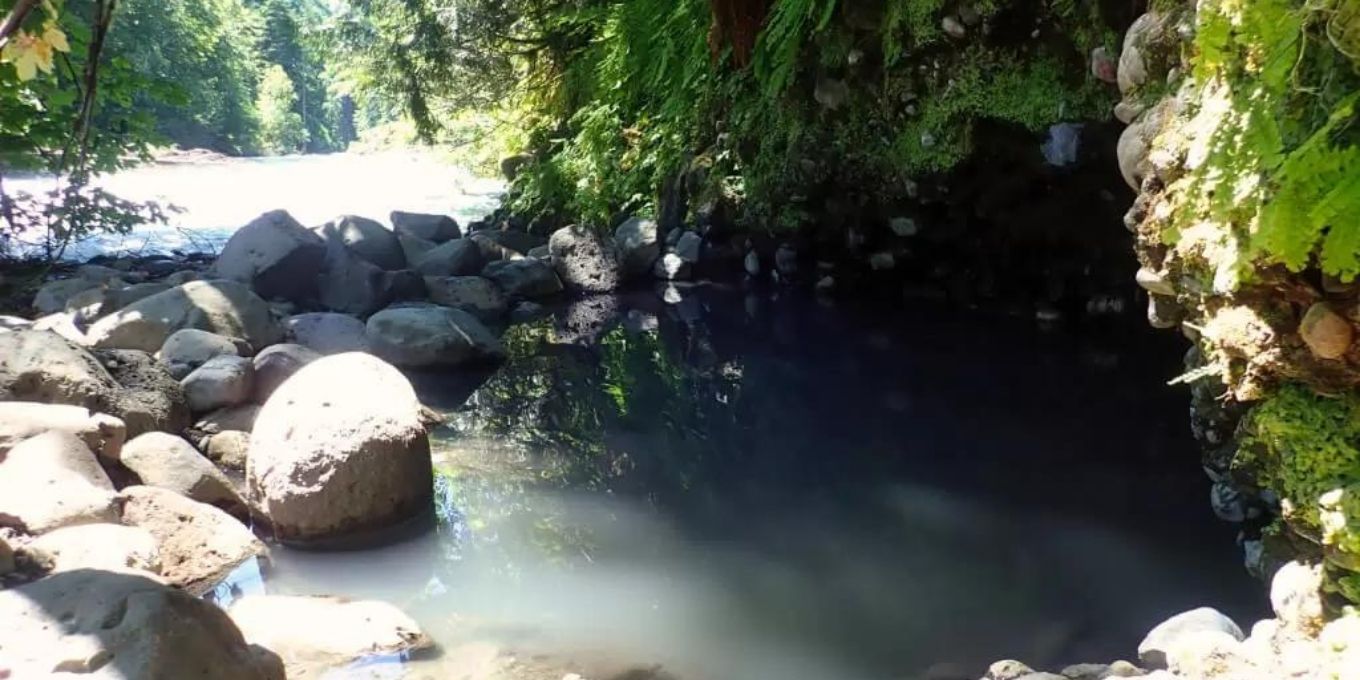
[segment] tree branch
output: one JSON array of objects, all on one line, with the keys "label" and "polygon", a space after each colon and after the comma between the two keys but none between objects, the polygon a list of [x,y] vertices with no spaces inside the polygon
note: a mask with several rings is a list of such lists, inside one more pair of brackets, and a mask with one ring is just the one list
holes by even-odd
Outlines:
[{"label": "tree branch", "polygon": [[18,0],[16,4],[0,23],[0,48],[4,47],[11,35],[15,33],[37,6],[40,0]]}]

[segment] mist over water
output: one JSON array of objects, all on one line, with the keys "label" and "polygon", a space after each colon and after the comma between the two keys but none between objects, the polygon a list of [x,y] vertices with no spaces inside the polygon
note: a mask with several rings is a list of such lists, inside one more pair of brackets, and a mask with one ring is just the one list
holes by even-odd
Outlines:
[{"label": "mist over water", "polygon": [[[646,296],[620,301],[619,321],[597,328],[589,341],[563,342],[567,306],[554,320],[512,329],[505,339],[512,358],[491,376],[416,376],[423,399],[447,409],[447,424],[435,434],[439,521],[433,530],[382,549],[324,554],[277,549],[263,586],[270,592],[333,594],[390,600],[415,617],[443,647],[443,656],[398,666],[367,666],[342,677],[562,679],[565,669],[589,678],[868,680],[922,677],[932,667],[979,677],[989,662],[1008,656],[1046,667],[1132,656],[1144,632],[1170,614],[1208,604],[1244,621],[1264,612],[1263,596],[1241,567],[1232,527],[1214,520],[1180,396],[1163,384],[1177,373],[1174,344],[1136,327],[1045,334],[1019,318],[917,311],[906,316],[824,307],[785,293],[686,289],[684,315]],[[507,657],[529,668],[506,672]]]}]

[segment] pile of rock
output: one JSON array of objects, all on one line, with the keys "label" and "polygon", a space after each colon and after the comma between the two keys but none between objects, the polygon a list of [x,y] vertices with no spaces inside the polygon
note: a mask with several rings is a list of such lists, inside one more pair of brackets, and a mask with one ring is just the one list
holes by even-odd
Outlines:
[{"label": "pile of rock", "polygon": [[1360,616],[1351,613],[1329,621],[1325,604],[1322,566],[1293,562],[1280,569],[1272,582],[1271,599],[1276,618],[1260,621],[1246,635],[1233,620],[1213,609],[1201,608],[1178,614],[1156,626],[1138,646],[1138,665],[1122,660],[1111,664],[1078,664],[1053,673],[1036,671],[1018,661],[1010,660],[994,663],[982,680],[1104,680],[1108,678],[1139,678],[1147,680],[1274,680],[1288,678],[1351,678],[1360,673]]}]

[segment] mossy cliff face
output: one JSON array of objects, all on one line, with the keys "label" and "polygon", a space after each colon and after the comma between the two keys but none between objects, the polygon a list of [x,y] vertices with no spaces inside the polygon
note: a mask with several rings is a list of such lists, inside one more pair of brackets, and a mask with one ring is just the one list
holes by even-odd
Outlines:
[{"label": "mossy cliff face", "polygon": [[1119,66],[1122,100],[1115,113],[1129,125],[1119,143],[1120,171],[1140,193],[1125,222],[1136,233],[1140,283],[1151,295],[1149,322],[1159,327],[1181,329],[1195,344],[1185,377],[1195,396],[1196,433],[1207,449],[1206,465],[1225,496],[1244,492],[1249,504],[1280,518],[1259,532],[1247,531],[1248,546],[1267,560],[1300,554],[1324,560],[1337,604],[1360,602],[1360,344],[1354,341],[1360,311],[1360,141],[1360,4],[1350,0],[1204,0],[1191,4],[1164,2],[1136,21],[1126,35]]}]

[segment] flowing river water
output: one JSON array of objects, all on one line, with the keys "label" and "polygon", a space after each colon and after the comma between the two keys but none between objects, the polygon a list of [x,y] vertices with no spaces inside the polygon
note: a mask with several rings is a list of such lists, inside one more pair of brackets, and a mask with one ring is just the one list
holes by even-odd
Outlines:
[{"label": "flowing river water", "polygon": [[[1178,373],[1182,344],[1131,319],[1075,328],[1041,330],[1030,318],[935,308],[821,303],[784,290],[739,284],[686,287],[663,298],[648,291],[605,301],[604,322],[566,303],[547,319],[507,331],[508,362],[494,370],[412,376],[420,394],[447,419],[436,433],[437,523],[380,548],[324,553],[275,548],[271,563],[245,567],[213,594],[221,603],[250,592],[324,594],[388,600],[413,615],[440,644],[440,652],[417,659],[387,659],[338,672],[327,678],[427,678],[431,680],[647,680],[870,680],[979,677],[989,661],[1013,656],[1037,666],[1131,657],[1142,634],[1170,614],[1209,604],[1244,622],[1265,613],[1264,596],[1241,566],[1233,527],[1215,520],[1187,422],[1185,393],[1164,384]],[[111,181],[131,198],[162,198],[187,207],[176,228],[134,234],[132,238],[193,245],[187,234],[219,239],[264,209],[287,208],[307,224],[347,212],[383,218],[392,209],[449,211],[465,222],[493,207],[498,187],[421,158],[336,156],[150,168]]]}]

